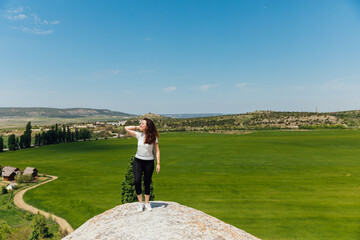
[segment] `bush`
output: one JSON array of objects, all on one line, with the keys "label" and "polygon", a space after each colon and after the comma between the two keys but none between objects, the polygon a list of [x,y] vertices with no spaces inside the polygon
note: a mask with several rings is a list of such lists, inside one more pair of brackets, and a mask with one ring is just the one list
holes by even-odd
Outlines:
[{"label": "bush", "polygon": [[24,175],[16,175],[15,178],[16,182],[19,183],[30,183],[34,181],[34,177],[32,175],[28,174]]},{"label": "bush", "polygon": [[0,219],[0,240],[4,240],[8,238],[6,237],[11,233],[11,229],[9,225],[5,221]]},{"label": "bush", "polygon": [[[33,229],[33,233],[32,235],[35,237],[36,235],[34,232],[37,232],[39,237],[45,238],[49,236],[49,229],[46,222],[46,218],[42,215],[38,214],[33,217],[32,225]],[[35,239],[37,239],[36,238],[32,238]]]},{"label": "bush", "polygon": [[[125,173],[125,178],[121,184],[122,192],[122,204],[127,203],[136,202],[138,201],[137,196],[135,190],[134,179],[133,170],[133,166],[134,156],[132,156],[129,161],[129,163],[126,174]],[[153,184],[151,181],[150,188],[150,201],[153,201],[155,198],[153,186]],[[145,182],[143,181],[143,177],[142,175],[142,183]],[[144,189],[144,185],[142,184],[142,187]],[[144,197],[144,192],[143,194],[143,199]]]},{"label": "bush", "polygon": [[29,239],[29,237],[32,231],[30,226],[23,226],[21,227],[17,227],[12,230],[10,234],[9,236],[8,234],[7,240],[25,240]]},{"label": "bush", "polygon": [[332,125],[325,124],[322,124],[318,125],[303,125],[299,126],[299,129],[343,129],[347,128],[345,126],[340,124]]},{"label": "bush", "polygon": [[5,186],[2,186],[1,190],[1,194],[5,194],[9,192],[8,191]]},{"label": "bush", "polygon": [[24,217],[25,217],[26,220],[31,221],[32,220],[34,215],[32,213],[28,212],[26,212]]},{"label": "bush", "polygon": [[29,240],[39,240],[39,233],[34,229],[28,239]]}]

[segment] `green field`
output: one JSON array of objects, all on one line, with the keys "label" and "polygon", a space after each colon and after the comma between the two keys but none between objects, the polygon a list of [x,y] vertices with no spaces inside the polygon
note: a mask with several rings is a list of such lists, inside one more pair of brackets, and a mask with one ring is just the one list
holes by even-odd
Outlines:
[{"label": "green field", "polygon": [[[17,190],[14,190],[13,194],[9,193],[5,194],[0,194],[0,220],[5,220],[8,225],[12,228],[12,235],[4,239],[14,239],[18,240],[27,239],[32,231],[32,219],[27,216],[29,213],[23,210],[18,208],[14,205],[13,198],[16,193],[20,191],[24,188],[35,184],[25,184]],[[52,220],[47,219],[47,225],[51,234],[59,234],[59,225]],[[54,239],[58,239],[55,237],[54,235]]]},{"label": "green field", "polygon": [[[154,173],[155,200],[174,201],[200,210],[248,232],[262,239],[360,239],[360,131],[338,130],[319,131],[267,131],[243,135],[231,135],[188,133],[161,134],[159,141],[161,153],[162,170],[159,175]],[[38,168],[40,172],[59,176],[59,179],[30,191],[25,194],[25,201],[39,208],[53,213],[68,220],[73,227],[77,228],[88,219],[121,203],[121,190],[120,185],[123,180],[128,160],[136,152],[136,138],[69,143],[5,153],[0,153],[0,166],[9,165],[21,168],[32,166]]]}]

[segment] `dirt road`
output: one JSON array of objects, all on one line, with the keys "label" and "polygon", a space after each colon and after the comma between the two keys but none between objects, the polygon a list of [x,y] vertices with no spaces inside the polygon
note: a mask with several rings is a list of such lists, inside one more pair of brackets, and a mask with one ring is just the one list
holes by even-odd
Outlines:
[{"label": "dirt road", "polygon": [[[52,181],[57,179],[59,177],[55,176],[47,175],[48,176],[52,178],[52,179],[46,181],[36,185],[20,191],[14,197],[14,201],[15,205],[27,211],[29,211],[33,213],[33,214],[37,214],[39,212],[47,218],[48,218],[52,215],[27,204],[23,201],[23,197],[24,193],[30,189],[32,189],[41,185]],[[51,218],[59,224],[61,229],[65,230],[69,233],[73,232],[74,231],[70,224],[64,219],[54,215],[53,214]]]}]

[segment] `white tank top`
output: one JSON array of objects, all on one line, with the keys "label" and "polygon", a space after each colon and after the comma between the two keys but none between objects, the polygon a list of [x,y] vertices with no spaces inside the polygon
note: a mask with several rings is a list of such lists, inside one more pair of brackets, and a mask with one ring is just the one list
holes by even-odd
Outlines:
[{"label": "white tank top", "polygon": [[[145,144],[145,134],[143,133],[135,132],[136,134],[136,138],[138,139],[138,143],[137,152],[135,156],[137,158],[143,160],[154,160],[154,144]],[[158,143],[158,139],[157,137],[155,142]]]}]

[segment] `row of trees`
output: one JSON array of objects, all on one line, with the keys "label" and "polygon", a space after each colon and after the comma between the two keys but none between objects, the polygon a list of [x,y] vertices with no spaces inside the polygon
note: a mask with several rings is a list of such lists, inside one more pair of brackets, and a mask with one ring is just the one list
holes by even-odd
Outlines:
[{"label": "row of trees", "polygon": [[[26,126],[26,128],[23,135],[20,136],[20,138],[16,138],[14,134],[10,135],[8,139],[8,147],[10,151],[13,151],[18,149],[29,148],[31,145],[31,122],[27,122],[29,123]],[[2,136],[0,142],[0,151],[4,149],[3,148],[4,146]]]},{"label": "row of trees", "polygon": [[[91,133],[89,129],[83,128],[79,129],[75,128],[75,132],[71,132],[70,128],[64,125],[60,128],[58,124],[51,126],[51,129],[46,132],[44,131],[35,135],[35,146],[47,145],[54,144],[77,141],[81,139],[85,141],[91,138]],[[17,137],[12,133],[8,138],[8,147],[10,151],[14,151],[20,149],[28,148],[31,147],[31,122],[27,123],[25,133],[19,137]],[[2,152],[4,148],[4,141],[2,136],[0,136],[0,152]]]},{"label": "row of trees", "polygon": [[51,128],[49,131],[40,133],[35,135],[35,146],[47,145],[54,144],[69,142],[73,142],[81,139],[85,141],[91,138],[91,134],[90,130],[86,128],[82,128],[79,130],[75,127],[75,132],[71,132],[69,126],[65,127],[65,125],[59,128],[57,124],[55,126],[51,126]]}]

